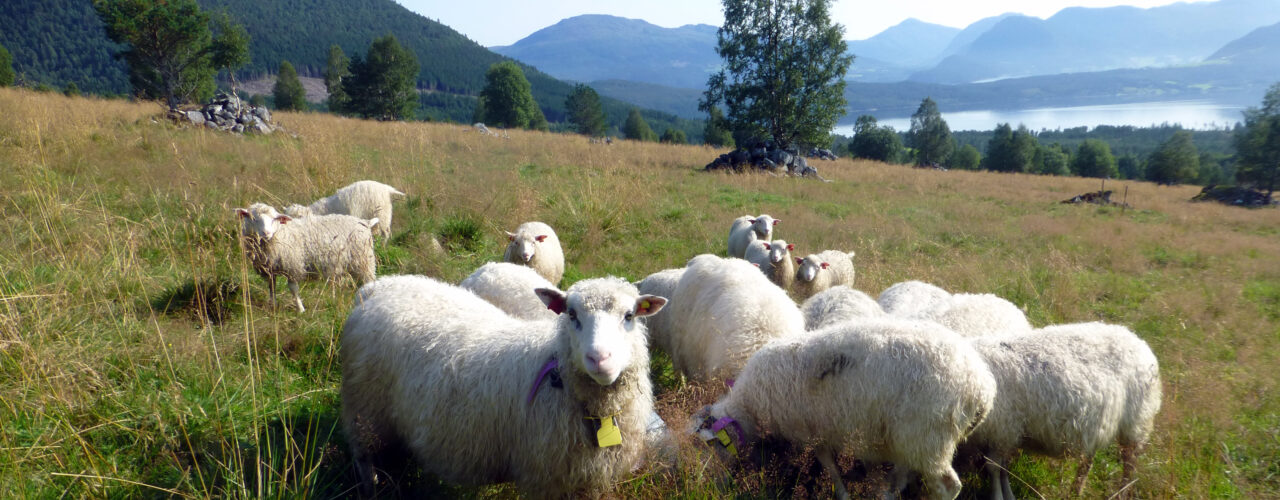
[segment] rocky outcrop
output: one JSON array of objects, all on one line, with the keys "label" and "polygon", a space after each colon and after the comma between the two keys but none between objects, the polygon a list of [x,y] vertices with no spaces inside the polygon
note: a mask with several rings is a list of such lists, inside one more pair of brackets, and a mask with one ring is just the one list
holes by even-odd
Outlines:
[{"label": "rocky outcrop", "polygon": [[723,170],[738,173],[757,171],[767,172],[776,175],[787,175],[799,177],[809,177],[824,180],[818,173],[816,168],[809,165],[804,156],[793,149],[774,148],[766,144],[758,144],[748,148],[740,148],[721,155],[704,167],[705,171]]},{"label": "rocky outcrop", "polygon": [[264,106],[251,106],[236,96],[219,92],[211,101],[199,109],[180,109],[170,110],[169,117],[178,122],[184,122],[217,130],[239,133],[253,133],[270,134],[280,129],[273,122],[270,110]]},{"label": "rocky outcrop", "polygon": [[1251,208],[1270,206],[1277,204],[1267,193],[1253,189],[1237,186],[1221,186],[1211,185],[1203,188],[1201,192],[1191,199],[1194,201],[1216,201],[1220,203]]}]

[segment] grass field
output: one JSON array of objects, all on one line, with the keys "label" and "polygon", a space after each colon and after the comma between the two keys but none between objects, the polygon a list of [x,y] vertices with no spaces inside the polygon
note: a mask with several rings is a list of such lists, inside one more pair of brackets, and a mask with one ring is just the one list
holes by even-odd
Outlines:
[{"label": "grass field", "polygon": [[[1151,444],[1141,457],[1135,490],[1141,498],[1280,498],[1280,212],[1189,203],[1197,188],[1112,182],[1134,208],[1061,205],[1058,201],[1099,188],[1096,180],[969,172],[935,172],[861,161],[816,162],[831,183],[753,175],[728,176],[695,171],[719,152],[703,147],[632,143],[590,144],[584,137],[511,131],[509,139],[484,136],[459,125],[369,122],[315,114],[276,114],[291,134],[246,137],[179,127],[160,119],[160,106],[0,89],[0,394],[0,498],[163,497],[336,497],[352,495],[355,483],[338,417],[340,376],[336,342],[351,303],[353,284],[303,283],[306,314],[266,306],[266,283],[252,272],[238,249],[235,209],[259,200],[276,206],[311,201],[357,179],[379,179],[410,194],[396,209],[392,239],[379,248],[379,274],[420,273],[456,282],[486,261],[500,259],[506,231],[529,219],[555,226],[567,253],[566,287],[577,279],[612,274],[635,280],[704,252],[723,252],[729,220],[745,213],[768,213],[783,220],[775,230],[802,254],[832,248],[857,251],[857,287],[874,295],[898,280],[923,279],[955,292],[991,292],[1023,305],[1034,325],[1099,320],[1127,325],[1149,343],[1161,361],[1165,397]],[[823,484],[762,469],[725,476],[707,471],[698,443],[687,443],[679,467],[645,471],[618,489],[626,497],[821,496]],[[1023,456],[1013,466],[1015,492],[1023,496],[1068,497],[1074,462]],[[672,428],[683,430],[690,399],[708,398],[678,385],[658,357],[659,403]],[[413,494],[510,498],[510,486],[449,487],[418,477],[404,479]],[[1114,447],[1097,458],[1085,497],[1102,499],[1118,488],[1119,466]],[[982,483],[976,476],[966,479],[966,498]]]}]

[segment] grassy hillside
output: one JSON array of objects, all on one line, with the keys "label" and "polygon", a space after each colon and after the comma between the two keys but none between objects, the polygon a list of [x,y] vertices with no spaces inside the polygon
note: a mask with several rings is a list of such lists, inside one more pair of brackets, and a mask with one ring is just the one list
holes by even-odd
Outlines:
[{"label": "grassy hillside", "polygon": [[[857,250],[858,287],[873,294],[902,279],[925,279],[953,291],[994,292],[1024,306],[1034,324],[1100,320],[1128,325],[1149,342],[1161,361],[1165,397],[1151,445],[1140,460],[1136,490],[1142,498],[1280,497],[1280,386],[1280,212],[1188,203],[1195,188],[1128,184],[1131,210],[1057,204],[1075,194],[1098,189],[1094,180],[967,172],[939,172],[844,160],[818,165],[832,182],[696,173],[717,152],[703,147],[631,143],[591,144],[584,137],[512,131],[506,140],[443,124],[366,122],[319,114],[276,114],[293,134],[241,137],[156,122],[161,107],[0,89],[0,383],[0,498],[351,496],[354,485],[344,436],[337,424],[339,373],[337,339],[351,303],[352,284],[304,283],[305,314],[266,306],[266,286],[241,257],[233,209],[258,200],[278,205],[317,198],[356,179],[379,179],[410,193],[397,207],[392,239],[379,250],[380,274],[422,273],[454,282],[502,252],[502,231],[527,220],[544,220],[558,230],[568,261],[565,286],[584,277],[614,274],[636,279],[705,252],[723,252],[728,222],[740,214],[765,212],[782,219],[777,232],[803,252],[834,248]],[[671,470],[647,469],[618,489],[627,498],[820,495],[827,483],[773,468],[720,476],[699,443],[685,442],[680,465]],[[1068,497],[1074,462],[1023,456],[1012,467],[1019,496]],[[656,360],[660,410],[677,432],[704,395],[675,385],[661,356]],[[408,495],[512,497],[511,487],[457,488],[411,474],[396,483]],[[1119,467],[1114,448],[1098,457],[1085,497],[1104,498],[1118,487]],[[969,474],[963,496],[972,498],[982,480]]]}]

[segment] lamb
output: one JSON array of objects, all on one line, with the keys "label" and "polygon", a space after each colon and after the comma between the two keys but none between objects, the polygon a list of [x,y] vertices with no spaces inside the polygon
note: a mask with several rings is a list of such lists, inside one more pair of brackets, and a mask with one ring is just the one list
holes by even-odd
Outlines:
[{"label": "lamb", "polygon": [[849,321],[884,317],[886,314],[877,302],[865,293],[843,285],[832,287],[809,298],[800,307],[805,320],[806,330],[813,331],[828,326]]},{"label": "lamb", "polygon": [[803,258],[796,258],[798,267],[796,271],[794,284],[792,288],[798,299],[806,299],[833,286],[843,285],[850,286],[854,284],[855,272],[853,260],[855,253],[851,251],[847,253],[835,250],[827,250],[815,255],[811,254]]},{"label": "lamb", "polygon": [[691,259],[670,298],[672,302],[666,312],[669,329],[665,335],[655,338],[655,343],[670,355],[674,368],[694,382],[733,378],[755,351],[773,339],[804,333],[804,318],[787,293],[770,282],[755,267],[743,260],[722,258],[705,253]]},{"label": "lamb", "polygon": [[939,323],[967,337],[996,334],[1019,333],[1031,332],[1032,327],[1023,311],[1007,300],[991,294],[962,294],[953,294],[939,307],[924,313],[923,317]]},{"label": "lamb", "polygon": [[775,284],[784,290],[789,290],[792,286],[795,278],[796,268],[791,256],[794,245],[788,243],[784,240],[779,239],[768,242],[757,240],[749,244],[745,253],[745,260],[757,265],[764,274]]},{"label": "lamb", "polygon": [[1126,485],[1136,466],[1136,455],[1147,441],[1161,403],[1162,391],[1158,362],[1148,345],[1125,327],[1100,323],[1083,323],[1048,327],[1028,333],[973,338],[969,340],[990,366],[998,385],[998,393],[991,414],[969,437],[967,446],[975,446],[989,458],[987,469],[990,475],[994,498],[1013,499],[1007,469],[1014,450],[1021,448],[1057,457],[1071,456],[1081,459],[1074,485],[1077,497],[1081,494],[1095,453],[1112,442],[1119,443],[1123,467],[1121,484]]},{"label": "lamb", "polygon": [[[655,295],[669,298],[673,296],[676,288],[686,268],[664,270],[651,274],[636,284],[639,293]],[[669,340],[673,326],[671,321],[673,317],[668,307],[657,313],[645,318],[645,322],[650,341],[655,345],[662,346],[668,345]]]},{"label": "lamb", "polygon": [[527,222],[520,225],[514,233],[507,232],[509,242],[503,257],[503,261],[527,266],[532,268],[554,285],[558,285],[564,273],[564,257],[562,247],[554,230],[547,224],[540,222]]},{"label": "lamb", "polygon": [[558,317],[553,321],[521,321],[465,290],[424,277],[406,279],[370,295],[354,308],[343,327],[340,350],[343,378],[340,391],[342,423],[365,494],[381,479],[374,466],[380,454],[403,442],[424,471],[454,483],[483,484],[512,481],[527,495],[539,497],[601,496],[637,467],[645,450],[646,429],[654,409],[644,325],[636,319],[657,313],[666,304],[665,298],[638,294],[632,285],[615,277],[580,281],[565,292],[543,287],[535,292]]},{"label": "lamb", "polygon": [[364,219],[377,219],[380,223],[377,227],[377,234],[385,239],[391,235],[392,209],[392,199],[406,195],[391,186],[373,180],[361,180],[339,189],[334,194],[316,201],[309,206],[289,205],[285,210],[286,214],[298,218],[314,215],[345,214]]},{"label": "lamb", "polygon": [[734,220],[731,226],[728,239],[728,257],[743,258],[748,244],[753,240],[771,241],[773,226],[782,221],[765,214],[755,217],[748,215],[742,216]]},{"label": "lamb", "polygon": [[272,206],[254,202],[250,207],[235,209],[241,220],[241,239],[245,253],[256,271],[268,281],[272,307],[275,308],[276,276],[284,276],[300,313],[305,311],[299,292],[299,281],[316,278],[337,279],[350,275],[360,286],[375,279],[376,258],[373,248],[372,228],[378,224],[379,219],[363,220],[347,215],[330,215],[296,218],[279,214]]},{"label": "lamb", "polygon": [[950,463],[957,446],[990,412],[996,393],[996,381],[978,353],[959,336],[932,322],[894,319],[838,324],[807,335],[774,341],[752,356],[728,394],[711,406],[705,407],[693,420],[694,433],[702,439],[725,447],[729,453],[744,456],[749,445],[765,436],[777,437],[799,446],[813,446],[818,459],[832,477],[839,498],[849,498],[835,460],[838,453],[848,452],[865,462],[893,462],[893,493],[902,492],[912,471],[920,474],[931,498],[952,499],[958,495],[962,483]]},{"label": "lamb", "polygon": [[525,320],[554,319],[557,315],[545,306],[534,290],[541,288],[553,289],[557,288],[531,268],[505,262],[499,263],[491,262],[482,266],[462,281],[459,286],[477,295],[500,308],[510,316]]},{"label": "lamb", "polygon": [[931,284],[913,280],[894,284],[882,292],[877,300],[886,313],[903,318],[918,318],[923,317],[932,311],[942,308],[951,294],[943,289]]}]

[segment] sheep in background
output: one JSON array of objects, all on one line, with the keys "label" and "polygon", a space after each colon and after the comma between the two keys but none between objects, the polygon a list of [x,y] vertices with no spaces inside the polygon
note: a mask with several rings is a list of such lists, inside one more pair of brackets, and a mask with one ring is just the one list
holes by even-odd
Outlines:
[{"label": "sheep in background", "polygon": [[462,281],[459,286],[495,305],[511,316],[526,320],[553,319],[558,315],[546,308],[534,290],[541,288],[554,289],[557,288],[531,268],[506,262],[491,262],[483,265]]},{"label": "sheep in background", "polygon": [[404,193],[391,186],[373,180],[361,180],[339,189],[334,194],[316,201],[309,206],[289,205],[285,210],[286,214],[298,218],[314,215],[339,214],[351,215],[363,219],[376,219],[380,222],[375,232],[384,239],[391,235],[392,211],[392,200],[397,197],[405,197]]},{"label": "sheep in background", "polygon": [[563,276],[565,264],[562,247],[554,230],[547,224],[535,221],[521,224],[514,233],[506,232],[509,242],[503,257],[503,261],[530,267],[554,285],[558,285]]},{"label": "sheep in background", "polygon": [[882,320],[839,324],[810,334],[771,342],[751,357],[727,395],[694,417],[694,431],[702,440],[717,443],[733,454],[746,455],[745,448],[764,436],[779,437],[800,446],[814,446],[817,458],[833,479],[838,498],[848,498],[835,457],[845,451],[867,463],[894,463],[891,494],[900,494],[912,472],[920,473],[931,498],[948,499],[956,498],[962,483],[950,464],[957,446],[991,411],[997,383],[978,353],[957,335],[930,321]]},{"label": "sheep in background", "polygon": [[835,250],[827,250],[815,255],[811,254],[803,258],[796,258],[797,266],[794,283],[792,289],[798,299],[806,299],[833,286],[843,285],[850,286],[854,285],[855,271],[853,260],[855,253],[851,251],[847,253]]},{"label": "sheep in background", "polygon": [[670,298],[672,302],[666,309],[668,332],[656,338],[655,343],[669,354],[675,369],[694,381],[733,378],[756,350],[773,339],[804,333],[804,319],[792,300],[753,266],[742,259],[727,259],[704,253],[691,259]]},{"label": "sheep in background", "polygon": [[805,319],[806,330],[811,331],[836,324],[854,320],[880,318],[887,315],[877,302],[865,293],[840,284],[814,295],[804,302],[800,307]]},{"label": "sheep in background", "polygon": [[1014,452],[1020,448],[1057,457],[1078,457],[1081,461],[1073,487],[1077,497],[1081,494],[1095,453],[1113,442],[1118,442],[1123,466],[1121,485],[1127,485],[1136,465],[1136,455],[1146,443],[1161,403],[1162,391],[1158,362],[1148,345],[1125,327],[1100,322],[1052,326],[1029,333],[972,338],[970,343],[985,359],[997,381],[998,391],[990,416],[970,434],[967,446],[975,446],[990,459],[987,466],[994,498],[1013,499],[1007,468]]},{"label": "sheep in background", "polygon": [[276,276],[285,276],[300,313],[305,311],[299,292],[299,282],[314,278],[336,279],[350,275],[360,286],[373,280],[376,272],[376,258],[373,248],[372,227],[378,224],[378,219],[363,220],[347,215],[330,215],[296,218],[279,214],[273,207],[260,203],[255,203],[247,208],[235,209],[241,220],[241,240],[246,255],[255,269],[268,283],[272,307],[275,307]]},{"label": "sheep in background", "polygon": [[[653,295],[671,298],[686,268],[668,269],[651,274],[639,282],[635,284],[640,294]],[[673,317],[668,306],[655,314],[644,318],[651,345],[667,346],[673,328],[671,320]]]},{"label": "sheep in background", "polygon": [[795,278],[796,268],[791,256],[794,245],[780,239],[769,242],[756,240],[748,245],[744,259],[758,266],[763,273],[775,284],[784,290],[789,290],[792,286]]},{"label": "sheep in background", "polygon": [[757,217],[746,215],[735,219],[731,225],[728,240],[728,257],[743,258],[748,244],[752,241],[758,240],[767,242],[771,240],[773,226],[782,221],[764,213]]},{"label": "sheep in background", "polygon": [[962,294],[953,294],[937,308],[930,312],[923,313],[923,317],[939,323],[967,337],[996,334],[1021,333],[1031,332],[1032,327],[1023,311],[1009,301],[991,294]]},{"label": "sheep in background", "polygon": [[341,333],[342,421],[365,494],[378,479],[374,466],[376,456],[401,442],[411,450],[422,470],[451,483],[485,484],[512,481],[528,496],[565,497],[575,493],[593,497],[606,493],[638,466],[644,452],[653,403],[644,326],[637,319],[662,310],[664,298],[638,294],[633,286],[617,278],[582,280],[566,291],[539,289],[536,294],[559,316],[553,322],[516,320],[469,291],[424,277],[402,279],[367,296],[350,314]]},{"label": "sheep in background", "polygon": [[941,308],[952,294],[932,284],[912,280],[894,284],[883,291],[877,300],[885,312],[891,315],[907,318],[920,318]]}]

